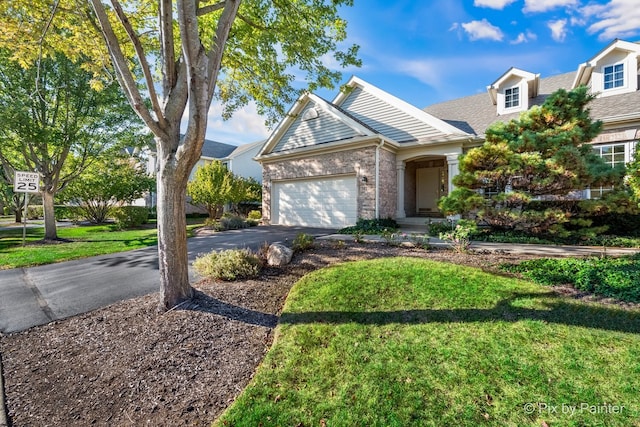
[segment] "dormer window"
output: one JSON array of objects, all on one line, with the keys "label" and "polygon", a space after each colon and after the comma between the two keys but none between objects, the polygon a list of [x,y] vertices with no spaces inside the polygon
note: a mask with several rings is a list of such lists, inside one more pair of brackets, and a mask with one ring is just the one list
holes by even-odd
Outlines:
[{"label": "dormer window", "polygon": [[505,90],[505,109],[518,107],[520,104],[519,91],[519,87],[513,87]]},{"label": "dormer window", "polygon": [[594,57],[579,65],[578,70],[574,79],[571,89],[582,85],[589,86],[597,97],[608,97],[638,91],[640,79],[638,77],[638,73],[640,61],[640,44],[616,39]]},{"label": "dormer window", "polygon": [[620,63],[622,64],[618,64],[604,67],[604,88],[605,90],[617,88],[624,86],[624,64]]},{"label": "dormer window", "polygon": [[530,102],[529,100],[538,96],[539,84],[539,74],[535,74],[512,67],[497,80],[487,88],[492,102],[496,107],[496,111],[498,115],[507,114],[511,114],[522,111],[526,111],[529,107]]}]

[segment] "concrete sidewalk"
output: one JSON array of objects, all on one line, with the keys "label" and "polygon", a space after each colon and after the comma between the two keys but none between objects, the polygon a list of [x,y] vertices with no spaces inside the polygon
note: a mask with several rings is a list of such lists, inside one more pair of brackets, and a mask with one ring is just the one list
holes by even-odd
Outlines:
[{"label": "concrete sidewalk", "polygon": [[[469,249],[477,251],[486,251],[516,254],[536,255],[544,257],[574,257],[597,256],[616,256],[631,255],[640,252],[640,248],[616,248],[596,246],[547,245],[535,244],[524,244],[496,243],[473,241]],[[406,238],[396,237],[395,242],[401,243],[406,242],[411,242],[413,238],[423,241],[427,239],[428,244],[434,247],[443,248],[451,247],[451,244],[443,240],[433,237],[426,236],[422,233],[405,233]],[[331,234],[317,238],[320,240],[330,240],[355,241],[355,236],[347,234]],[[385,243],[389,240],[379,235],[363,235],[361,238],[363,242],[378,243]]]}]

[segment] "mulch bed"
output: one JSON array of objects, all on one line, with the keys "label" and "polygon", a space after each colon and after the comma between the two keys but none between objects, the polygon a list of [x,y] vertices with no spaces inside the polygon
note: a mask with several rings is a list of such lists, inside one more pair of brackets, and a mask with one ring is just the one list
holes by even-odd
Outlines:
[{"label": "mulch bed", "polygon": [[158,312],[158,294],[153,294],[121,302],[102,309],[18,333],[0,336],[0,350],[4,371],[6,401],[10,426],[141,426],[208,425],[227,408],[248,383],[271,344],[279,313],[291,287],[300,277],[316,269],[339,262],[397,255],[422,257],[489,269],[501,262],[515,262],[523,257],[497,253],[456,254],[452,251],[436,250],[427,251],[379,244],[322,243],[314,249],[295,256],[293,262],[284,268],[266,268],[258,279],[234,282],[201,281],[196,284],[197,296],[189,304],[165,313]]}]

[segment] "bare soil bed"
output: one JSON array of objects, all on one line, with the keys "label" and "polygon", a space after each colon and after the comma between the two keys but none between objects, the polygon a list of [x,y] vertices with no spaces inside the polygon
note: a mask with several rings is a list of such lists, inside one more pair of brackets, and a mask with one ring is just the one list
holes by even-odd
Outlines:
[{"label": "bare soil bed", "polygon": [[283,268],[266,268],[258,279],[228,283],[204,280],[196,284],[197,296],[193,301],[169,312],[158,313],[158,295],[154,294],[118,303],[102,309],[18,333],[0,336],[0,350],[4,370],[5,392],[9,422],[13,426],[152,426],[208,425],[230,404],[249,382],[270,345],[281,308],[292,285],[305,274],[333,263],[398,255],[420,257],[491,269],[499,263],[518,261],[522,256],[497,253],[457,254],[451,251],[414,249],[377,244],[322,243],[314,249],[295,256],[291,264]]}]

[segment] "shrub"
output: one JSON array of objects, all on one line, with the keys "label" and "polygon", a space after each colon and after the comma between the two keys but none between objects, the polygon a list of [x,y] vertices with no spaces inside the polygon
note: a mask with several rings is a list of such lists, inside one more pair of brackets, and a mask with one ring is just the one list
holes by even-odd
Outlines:
[{"label": "shrub", "polygon": [[235,215],[228,215],[226,214],[220,219],[219,224],[220,222],[219,229],[222,230],[231,230],[247,228],[249,226],[246,221],[242,217]]},{"label": "shrub", "polygon": [[221,280],[230,281],[240,279],[256,277],[260,273],[261,262],[258,256],[246,249],[235,249],[217,252],[216,251],[197,257],[193,263],[193,267],[199,275]]},{"label": "shrub", "polygon": [[54,206],[54,212],[56,221],[69,220],[73,222],[78,222],[82,217],[81,211],[79,207],[73,206]]},{"label": "shrub", "polygon": [[396,221],[390,218],[382,219],[364,219],[360,218],[357,222],[355,226],[346,227],[338,231],[339,233],[348,234],[354,234],[358,233],[363,234],[380,234],[384,232],[394,231],[399,227]]},{"label": "shrub", "polygon": [[456,252],[463,253],[468,251],[471,243],[471,236],[478,230],[475,222],[467,220],[459,220],[454,229],[448,232],[439,234],[440,239],[450,242],[453,248]]},{"label": "shrub", "polygon": [[260,221],[262,218],[262,213],[258,210],[252,210],[248,213],[247,218],[251,220],[255,220]]},{"label": "shrub", "polygon": [[569,258],[563,259],[543,259],[524,261],[517,265],[504,265],[501,269],[515,273],[519,273],[535,282],[546,285],[552,285],[569,284],[580,290],[602,296],[633,302],[640,302],[640,254],[629,257],[611,258],[606,257],[578,259]]},{"label": "shrub", "polygon": [[149,211],[146,207],[138,206],[124,206],[112,209],[111,213],[116,223],[117,228],[122,229],[137,227],[147,223],[148,221],[148,215]]},{"label": "shrub", "polygon": [[427,233],[431,236],[438,236],[443,233],[451,232],[454,228],[455,224],[452,221],[448,220],[447,221],[431,222],[427,222]]},{"label": "shrub", "polygon": [[33,220],[37,219],[42,218],[44,214],[43,211],[43,207],[41,206],[28,206],[27,211],[27,218]]},{"label": "shrub", "polygon": [[205,227],[214,228],[220,228],[219,226],[219,222],[215,218],[211,218],[209,217],[204,220],[204,225]]},{"label": "shrub", "polygon": [[305,233],[298,233],[292,243],[292,249],[296,252],[301,252],[310,249],[314,247],[314,237]]}]

